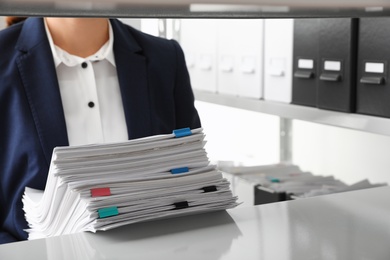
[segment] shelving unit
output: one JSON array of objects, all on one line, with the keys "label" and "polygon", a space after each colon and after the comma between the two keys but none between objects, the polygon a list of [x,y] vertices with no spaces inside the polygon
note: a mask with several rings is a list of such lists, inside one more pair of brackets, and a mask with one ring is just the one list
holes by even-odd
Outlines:
[{"label": "shelving unit", "polygon": [[197,100],[222,105],[273,115],[288,119],[296,119],[316,123],[351,129],[365,132],[390,136],[390,119],[372,116],[350,113],[346,113],[320,109],[316,108],[290,104],[246,98],[238,97],[195,90],[194,93]]},{"label": "shelving unit", "polygon": [[215,0],[211,1],[205,0],[196,1],[190,0],[168,0],[166,1],[154,0],[143,1],[139,0],[86,0],[82,1],[76,0],[64,0],[60,1],[52,0],[0,0],[0,15],[35,16],[91,16],[147,18],[145,17],[176,18],[192,18],[196,17],[201,18],[209,17],[244,18],[293,17],[339,17],[352,16],[356,17],[371,16],[386,16],[390,15],[390,1],[376,0],[346,0],[342,1],[334,0],[323,1],[319,0],[245,0],[241,1],[233,0]]}]

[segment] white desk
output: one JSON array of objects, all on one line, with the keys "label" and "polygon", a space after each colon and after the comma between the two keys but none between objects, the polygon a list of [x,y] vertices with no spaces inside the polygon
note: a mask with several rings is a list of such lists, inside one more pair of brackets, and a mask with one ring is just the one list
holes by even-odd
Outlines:
[{"label": "white desk", "polygon": [[363,260],[390,259],[390,186],[366,190],[330,195],[314,198],[249,207],[236,208],[232,210],[136,224],[105,232],[94,233],[82,233],[51,238],[0,245],[0,260],[17,259],[51,259],[55,260],[68,259],[165,259],[174,260],[199,259],[203,260],[212,259],[257,260],[261,259],[278,260],[290,259]]}]

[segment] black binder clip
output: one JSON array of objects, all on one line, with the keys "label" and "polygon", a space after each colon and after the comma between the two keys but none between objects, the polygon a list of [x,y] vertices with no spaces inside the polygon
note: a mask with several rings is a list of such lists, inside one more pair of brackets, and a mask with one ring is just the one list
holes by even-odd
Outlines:
[{"label": "black binder clip", "polygon": [[181,202],[177,202],[173,204],[175,207],[175,209],[181,209],[188,208],[189,206],[187,201],[183,201]]},{"label": "black binder clip", "polygon": [[214,184],[213,186],[209,186],[205,187],[202,188],[204,192],[204,193],[217,191],[217,188]]}]

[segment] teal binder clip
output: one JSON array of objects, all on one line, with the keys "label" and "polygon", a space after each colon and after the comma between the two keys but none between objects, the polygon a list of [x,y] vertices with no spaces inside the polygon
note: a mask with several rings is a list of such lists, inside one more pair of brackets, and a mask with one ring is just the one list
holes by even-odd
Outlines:
[{"label": "teal binder clip", "polygon": [[174,134],[176,138],[178,138],[186,136],[192,135],[191,129],[189,128],[183,128],[181,129],[173,130],[173,134]]},{"label": "teal binder clip", "polygon": [[267,177],[268,180],[273,183],[279,183],[280,181],[280,179],[279,178],[271,177]]},{"label": "teal binder clip", "polygon": [[110,207],[106,208],[98,209],[98,212],[99,218],[104,218],[118,215],[119,214],[118,209],[117,207]]},{"label": "teal binder clip", "polygon": [[172,169],[169,171],[173,174],[178,174],[182,173],[189,172],[189,168],[187,167],[183,167],[181,168]]}]

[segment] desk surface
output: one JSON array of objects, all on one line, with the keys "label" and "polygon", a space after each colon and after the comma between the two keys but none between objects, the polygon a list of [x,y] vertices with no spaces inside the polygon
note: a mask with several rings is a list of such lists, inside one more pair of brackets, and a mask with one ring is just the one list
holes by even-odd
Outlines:
[{"label": "desk surface", "polygon": [[390,186],[330,195],[306,199],[248,207],[239,207],[232,210],[140,223],[104,232],[92,233],[83,233],[9,244],[0,246],[0,259],[51,259],[55,260],[70,259],[165,259],[173,260],[197,259],[239,259],[252,260],[267,259],[271,260],[288,259],[365,260],[390,259]]}]

